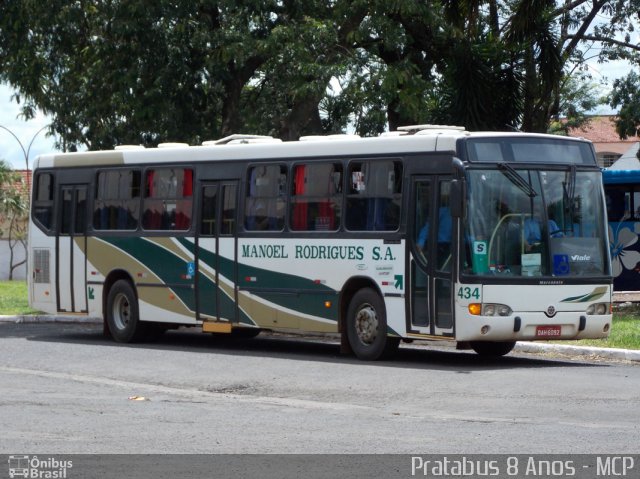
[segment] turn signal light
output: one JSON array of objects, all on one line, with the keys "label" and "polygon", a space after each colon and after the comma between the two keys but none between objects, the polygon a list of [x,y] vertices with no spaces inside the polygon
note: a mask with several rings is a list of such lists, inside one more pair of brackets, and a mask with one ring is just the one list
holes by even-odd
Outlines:
[{"label": "turn signal light", "polygon": [[481,304],[483,303],[472,303],[468,305],[468,310],[470,314],[477,316],[481,315],[484,316],[508,316],[512,314],[512,309],[508,306],[503,304],[491,303]]}]

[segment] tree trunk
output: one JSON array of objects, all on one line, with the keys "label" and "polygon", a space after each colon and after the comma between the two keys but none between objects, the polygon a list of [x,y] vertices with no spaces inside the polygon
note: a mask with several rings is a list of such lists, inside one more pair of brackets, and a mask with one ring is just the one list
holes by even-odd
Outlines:
[{"label": "tree trunk", "polygon": [[294,104],[290,113],[284,121],[280,129],[279,136],[283,141],[291,141],[298,140],[303,134],[323,134],[318,107],[321,98],[316,95],[310,94],[301,99]]},{"label": "tree trunk", "polygon": [[536,67],[532,48],[530,45],[525,54],[525,76],[523,100],[523,110],[522,131],[527,132],[532,132],[534,127],[534,106],[536,95],[536,88],[537,84],[536,77]]},{"label": "tree trunk", "polygon": [[229,81],[225,83],[225,95],[222,110],[222,115],[221,138],[236,133],[240,133],[241,122],[240,115],[240,103],[241,95],[245,82],[237,76],[233,76]]},{"label": "tree trunk", "polygon": [[238,69],[233,61],[228,63],[228,77],[224,84],[225,91],[222,110],[222,122],[221,133],[223,137],[236,133],[240,133],[240,129],[243,123],[240,117],[240,105],[242,92],[244,87],[249,81],[255,73],[258,68],[264,63],[265,59],[262,55],[256,55],[247,59],[245,63]]}]

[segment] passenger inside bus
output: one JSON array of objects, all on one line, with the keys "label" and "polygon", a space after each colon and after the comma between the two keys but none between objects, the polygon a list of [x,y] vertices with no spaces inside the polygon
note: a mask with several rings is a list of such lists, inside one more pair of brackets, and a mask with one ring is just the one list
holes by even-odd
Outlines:
[{"label": "passenger inside bus", "polygon": [[[439,208],[439,214],[438,223],[439,227],[437,237],[437,241],[438,245],[450,245],[452,232],[452,219],[450,209],[447,205]],[[428,220],[420,230],[417,239],[417,245],[420,250],[424,250],[426,248],[429,234],[429,224]]]},{"label": "passenger inside bus", "polygon": [[[542,221],[539,217],[536,216],[525,219],[524,224],[524,232],[525,248],[527,251],[531,251],[540,245],[542,238]],[[547,225],[548,225],[548,236],[555,238],[563,236],[562,232],[555,221],[549,217]]]}]

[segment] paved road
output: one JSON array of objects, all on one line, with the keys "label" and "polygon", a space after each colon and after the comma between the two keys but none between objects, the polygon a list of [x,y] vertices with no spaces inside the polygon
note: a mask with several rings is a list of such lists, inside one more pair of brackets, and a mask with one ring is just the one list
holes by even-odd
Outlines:
[{"label": "paved road", "polygon": [[403,345],[395,361],[368,363],[339,355],[336,343],[264,335],[252,340],[220,339],[194,331],[172,331],[155,344],[122,345],[103,339],[99,324],[20,324],[2,323],[0,333],[0,452],[98,453],[578,453],[638,453],[640,449],[640,365],[636,363],[595,361],[520,354],[490,360],[448,348]]}]

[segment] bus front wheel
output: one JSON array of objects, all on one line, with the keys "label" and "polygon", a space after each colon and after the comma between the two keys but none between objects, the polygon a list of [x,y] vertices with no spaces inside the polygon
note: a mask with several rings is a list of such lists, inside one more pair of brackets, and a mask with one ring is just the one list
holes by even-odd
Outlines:
[{"label": "bus front wheel", "polygon": [[493,342],[489,341],[485,342],[481,341],[473,341],[469,343],[471,347],[477,354],[484,356],[491,356],[496,357],[503,356],[507,354],[512,351],[515,346],[516,342]]},{"label": "bus front wheel", "polygon": [[125,280],[119,280],[114,283],[109,292],[107,299],[107,305],[106,318],[108,326],[112,336],[116,341],[125,343],[135,341],[141,339],[143,334],[143,328],[139,318],[138,301],[133,287],[129,281]]},{"label": "bus front wheel", "polygon": [[347,336],[351,347],[356,356],[363,360],[375,360],[387,358],[393,355],[397,350],[400,338],[388,336],[385,308],[382,298],[373,290],[368,287],[360,290],[354,295],[349,304],[347,316]]}]

